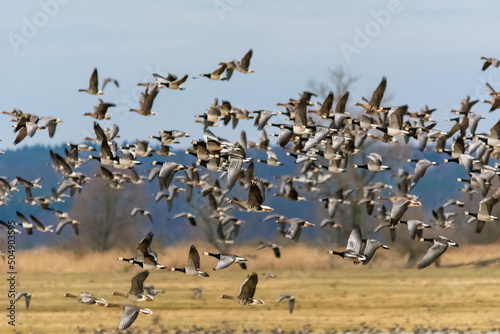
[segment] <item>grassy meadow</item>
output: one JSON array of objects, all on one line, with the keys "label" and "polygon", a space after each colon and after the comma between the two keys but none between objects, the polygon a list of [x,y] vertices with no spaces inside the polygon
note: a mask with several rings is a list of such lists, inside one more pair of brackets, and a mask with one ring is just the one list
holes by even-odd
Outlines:
[{"label": "grassy meadow", "polygon": [[[230,328],[239,332],[251,328],[267,331],[278,328],[288,331],[309,325],[315,332],[351,330],[365,326],[388,332],[395,327],[403,327],[408,333],[421,326],[434,329],[451,328],[462,330],[489,331],[500,327],[498,300],[500,300],[500,266],[495,262],[487,266],[476,265],[481,261],[499,257],[500,246],[470,246],[450,249],[442,256],[440,269],[434,266],[421,270],[406,267],[406,260],[394,251],[379,251],[368,266],[354,265],[336,256],[327,255],[325,249],[300,245],[283,249],[281,259],[275,259],[270,248],[258,252],[252,247],[235,247],[231,252],[249,258],[248,271],[243,271],[236,264],[222,271],[213,272],[216,258],[202,256],[202,269],[210,273],[209,278],[187,276],[181,273],[164,270],[151,272],[145,283],[165,290],[164,294],[157,295],[154,301],[140,304],[153,310],[153,315],[140,315],[131,328],[135,330],[152,330],[199,327],[208,328]],[[128,292],[131,278],[141,269],[116,260],[118,256],[132,256],[131,250],[81,254],[51,249],[38,249],[17,253],[17,291],[29,291],[32,295],[30,308],[26,311],[23,300],[17,304],[16,327],[8,326],[5,317],[0,324],[0,333],[78,333],[77,327],[89,333],[101,326],[111,332],[119,325],[122,310],[80,304],[73,299],[62,297],[66,293],[78,294],[82,291],[87,291],[110,302],[131,303],[126,299],[111,295],[113,291]],[[237,295],[242,282],[254,270],[260,275],[255,297],[266,302],[263,306],[244,306],[219,298],[221,294]],[[183,266],[186,262],[189,245],[180,245],[159,251],[159,262],[168,266]],[[292,294],[297,299],[294,314],[288,314],[288,302],[276,304],[279,294]],[[201,299],[192,299],[192,288],[199,288],[203,290]],[[0,294],[0,305],[7,305],[7,290]],[[199,253],[214,248],[197,242]],[[265,279],[263,272],[275,273],[277,278]]]}]

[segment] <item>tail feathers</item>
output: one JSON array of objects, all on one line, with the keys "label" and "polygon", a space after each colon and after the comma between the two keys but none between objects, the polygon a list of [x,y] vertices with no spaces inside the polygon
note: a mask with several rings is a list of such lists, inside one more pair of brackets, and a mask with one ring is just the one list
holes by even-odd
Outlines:
[{"label": "tail feathers", "polygon": [[100,306],[107,306],[108,303],[102,298],[98,300],[96,300],[96,304]]}]

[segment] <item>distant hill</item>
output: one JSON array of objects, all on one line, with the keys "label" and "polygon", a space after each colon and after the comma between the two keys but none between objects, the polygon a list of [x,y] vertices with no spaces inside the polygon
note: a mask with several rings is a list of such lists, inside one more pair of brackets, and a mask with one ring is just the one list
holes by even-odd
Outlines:
[{"label": "distant hill", "polygon": [[[282,214],[288,217],[300,217],[316,224],[315,228],[304,229],[301,241],[324,240],[344,240],[350,231],[352,210],[361,210],[363,214],[361,223],[367,235],[376,224],[375,220],[366,216],[362,207],[354,204],[352,208],[343,205],[334,219],[343,225],[342,238],[332,238],[334,232],[318,228],[319,224],[327,215],[322,203],[318,202],[318,198],[333,193],[338,188],[336,180],[344,179],[346,174],[335,174],[327,187],[321,186],[323,194],[307,193],[308,201],[302,202],[294,202],[273,196],[277,189],[267,192],[266,203],[275,209],[274,213]],[[0,175],[10,181],[19,176],[30,181],[42,176],[41,189],[33,189],[33,196],[51,196],[50,187],[57,187],[57,183],[62,181],[62,177],[51,168],[50,149],[63,156],[66,146],[58,146],[52,147],[36,145],[5,152],[0,158]],[[188,239],[194,236],[203,237],[203,232],[192,227],[186,221],[168,221],[176,212],[185,211],[204,210],[202,205],[208,205],[208,200],[195,193],[196,200],[189,204],[185,203],[185,194],[181,193],[175,201],[172,213],[168,212],[165,202],[155,203],[153,195],[159,190],[157,180],[139,185],[127,185],[127,187],[143,187],[144,192],[151,196],[147,207],[156,222],[153,226],[149,226],[144,222],[143,230],[153,229],[158,232],[160,242],[165,243]],[[454,180],[458,177],[468,178],[462,167],[455,163],[441,164],[438,168],[429,168],[425,176],[411,192],[420,197],[424,209],[406,213],[412,218],[431,219],[431,210],[436,208],[447,199],[464,197],[457,191],[462,185]],[[278,226],[272,221],[260,222],[266,214],[245,213],[232,209],[231,214],[244,221],[237,242],[259,239],[268,240],[276,239],[276,230]],[[0,207],[0,219],[4,221],[17,220],[16,211],[22,212],[26,216],[32,214],[41,220],[45,225],[57,225],[57,218],[49,211],[25,203],[24,187],[20,186],[18,191],[8,200],[7,206]],[[279,158],[286,163],[282,166],[272,167],[255,162],[255,172],[258,177],[271,181],[279,187],[279,180],[274,178],[283,175],[298,175],[301,166],[293,163],[294,159],[285,155],[284,150],[276,149]],[[35,231],[31,237],[23,233],[17,237],[18,248],[26,248],[54,244],[64,244],[72,239],[72,231],[68,228],[61,236]],[[184,149],[175,149],[175,156],[166,158],[158,156],[140,158],[142,164],[136,168],[140,175],[147,176],[153,160],[173,160],[184,165],[194,164],[196,160],[193,156],[184,154]],[[403,168],[409,172],[413,172],[414,164],[398,163],[391,172],[379,173],[373,181],[381,181],[392,185],[394,192],[397,188],[397,180],[388,175],[397,172],[397,168]],[[78,170],[94,179],[94,174],[99,172],[99,162],[88,161]],[[81,195],[77,193],[64,203],[52,203],[51,207],[68,212]],[[247,191],[237,184],[227,197],[246,199]],[[434,161],[442,162],[444,154],[425,151],[425,157]],[[264,152],[251,149],[247,154],[255,160],[266,158]],[[411,147],[410,157],[422,157],[423,153]],[[307,192],[300,183],[294,182],[300,194]],[[211,173],[212,180],[223,177],[221,172]],[[89,152],[80,152],[80,158],[87,159]],[[200,167],[201,173],[206,173],[205,167]],[[387,201],[386,206],[390,209],[391,203]],[[381,238],[386,238],[385,233],[381,232]],[[353,159],[361,159],[363,155],[359,155]],[[181,170],[176,176],[184,175]],[[131,210],[133,202],[130,207],[122,210]],[[478,205],[474,201],[473,208]],[[464,221],[459,216],[458,221]],[[221,185],[226,181],[222,179]]]}]

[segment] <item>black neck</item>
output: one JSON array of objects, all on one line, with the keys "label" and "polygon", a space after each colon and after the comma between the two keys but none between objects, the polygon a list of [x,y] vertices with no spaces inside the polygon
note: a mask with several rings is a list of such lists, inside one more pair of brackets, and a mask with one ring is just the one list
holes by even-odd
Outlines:
[{"label": "black neck", "polygon": [[344,253],[346,252],[338,252],[331,250],[331,253],[339,256],[343,258],[344,257]]},{"label": "black neck", "polygon": [[132,263],[141,267],[142,268],[144,264],[144,262],[135,260],[136,259],[131,259]]},{"label": "black neck", "polygon": [[123,258],[122,261],[128,262],[139,266],[142,267],[143,267],[143,262],[139,261],[138,261],[134,258],[128,258],[130,259]]},{"label": "black neck", "polygon": [[222,254],[216,254],[208,252],[208,255],[214,257],[218,259],[220,259],[221,255]]}]

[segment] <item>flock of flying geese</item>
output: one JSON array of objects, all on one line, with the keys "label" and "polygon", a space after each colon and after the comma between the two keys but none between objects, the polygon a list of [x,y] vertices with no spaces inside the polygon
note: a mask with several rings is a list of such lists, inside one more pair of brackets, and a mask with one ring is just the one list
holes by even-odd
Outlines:
[{"label": "flock of flying geese", "polygon": [[[299,97],[277,105],[284,107],[282,111],[258,110],[250,111],[232,106],[230,102],[217,100],[203,113],[196,116],[196,122],[203,124],[203,136],[184,152],[197,158],[193,166],[185,166],[173,161],[154,161],[147,177],[135,170],[142,157],[169,157],[174,154],[170,145],[179,143],[178,139],[190,136],[181,130],[165,130],[150,138],[160,141],[160,149],[154,151],[147,140],[137,139],[136,144],[119,148],[115,140],[119,131],[118,125],[103,130],[98,121],[112,119],[108,110],[116,105],[99,100],[92,113],[83,114],[94,118],[94,138],[84,138],[85,143],[69,144],[63,155],[50,151],[53,167],[62,177],[60,184],[51,189],[52,197],[33,197],[32,190],[41,188],[40,179],[32,181],[17,177],[10,182],[0,177],[0,204],[6,205],[11,192],[24,185],[27,203],[52,211],[58,219],[56,233],[60,234],[64,226],[70,225],[78,236],[80,224],[66,213],[54,208],[54,204],[71,198],[92,180],[77,169],[89,160],[99,161],[101,173],[97,175],[105,180],[109,186],[118,189],[127,184],[139,184],[157,179],[159,190],[154,200],[166,199],[170,210],[180,191],[186,191],[186,200],[190,203],[195,187],[208,199],[212,219],[218,220],[217,235],[221,243],[232,244],[243,221],[229,214],[227,209],[234,208],[248,212],[272,212],[273,208],[265,204],[266,194],[276,185],[255,175],[254,164],[259,163],[273,167],[283,165],[274,151],[282,147],[300,168],[299,176],[280,176],[281,183],[274,195],[290,201],[306,201],[308,196],[300,196],[295,184],[302,183],[306,193],[317,190],[317,186],[330,180],[333,174],[345,172],[350,168],[366,169],[370,173],[389,173],[379,152],[363,153],[367,142],[381,141],[390,145],[397,143],[396,137],[402,137],[406,144],[414,140],[420,151],[428,150],[447,154],[444,163],[459,163],[469,175],[469,179],[457,179],[465,184],[463,191],[469,194],[480,193],[482,197],[476,213],[466,211],[470,222],[476,222],[476,232],[480,233],[487,222],[498,220],[492,213],[492,208],[500,200],[500,191],[491,185],[494,177],[500,173],[500,169],[489,165],[490,158],[500,158],[500,120],[492,126],[489,133],[476,133],[478,122],[485,117],[470,111],[478,100],[463,99],[459,110],[451,110],[458,116],[449,121],[456,122],[449,131],[441,131],[431,117],[435,110],[426,106],[419,111],[410,111],[408,106],[387,107],[382,103],[388,80],[384,77],[370,98],[355,104],[361,111],[356,118],[347,111],[349,92],[340,97],[334,108],[334,95],[330,92],[322,103],[313,103],[311,99],[315,94],[305,91]],[[456,213],[443,211],[451,205],[464,206],[462,201],[451,199],[435,210],[433,223],[416,220],[402,220],[408,208],[423,205],[411,192],[427,170],[439,163],[425,159],[409,160],[416,163],[413,173],[401,169],[396,176],[399,180],[398,190],[390,197],[380,194],[393,186],[380,182],[371,182],[358,191],[357,200],[347,199],[355,191],[340,189],[334,196],[322,198],[328,217],[319,224],[323,228],[339,228],[334,217],[340,205],[353,202],[366,207],[367,214],[384,221],[373,230],[389,229],[392,241],[396,236],[396,230],[402,224],[407,226],[411,239],[433,243],[417,267],[423,269],[430,265],[451,246],[458,247],[457,243],[444,236],[424,237],[424,230],[433,226],[452,229]],[[209,277],[208,273],[200,271],[200,256],[194,244],[190,247],[187,264],[182,268],[169,268],[158,263],[157,254],[151,248],[153,233],[149,232],[139,243],[133,257],[117,259],[145,269],[132,278],[130,291],[126,294],[118,292],[113,294],[135,302],[152,301],[157,291],[145,290],[144,282],[152,270],[168,269],[192,276]],[[375,239],[363,237],[360,226],[353,225],[345,250],[329,250],[328,253],[365,265],[371,261],[377,249],[390,247]],[[137,84],[145,87],[137,108],[129,110],[145,116],[157,115],[152,111],[154,101],[161,89],[183,90],[189,75],[179,78],[171,73],[165,76],[154,73],[155,82]],[[17,135],[14,145],[29,137],[33,137],[37,130],[48,129],[50,138],[54,136],[57,126],[62,120],[30,114],[15,109],[11,112],[1,112],[12,117]],[[120,308],[124,312],[118,329],[129,328],[140,313],[151,314],[151,310],[132,304],[109,303],[85,291],[79,295],[65,294],[81,303]],[[231,123],[234,129],[240,120],[252,119],[260,134],[258,142],[248,141],[244,130],[236,143],[218,137],[210,128]],[[245,74],[254,72],[249,68],[252,53],[250,49],[241,60],[221,62],[213,72],[200,74],[197,78],[226,81],[232,77],[234,70]],[[316,225],[300,218],[289,218],[280,214],[269,214],[262,219],[279,223],[278,235],[298,242],[303,228]],[[221,299],[229,299],[244,305],[257,305],[265,302],[254,298],[259,276],[253,272],[242,282],[238,296],[221,295]],[[248,260],[238,255],[203,252],[219,261],[213,270],[223,270],[236,262],[245,270]],[[17,211],[18,223],[30,235],[34,231],[53,232],[52,226],[46,226],[32,214],[29,218]],[[119,87],[118,81],[112,78],[104,79],[100,90],[97,69],[93,69],[88,88],[78,91],[100,96],[109,82]],[[483,101],[491,105],[490,113],[500,107],[500,93],[487,84],[491,100]],[[246,200],[227,197],[237,182],[249,191]],[[180,212],[170,219],[184,218],[193,226],[197,225],[197,218],[192,212]],[[256,250],[271,248],[276,258],[280,257],[280,245],[263,241]],[[251,150],[261,150],[267,153],[267,159],[254,160],[247,153]],[[484,70],[491,66],[500,67],[500,60],[485,57]],[[280,295],[278,302],[288,299],[290,314],[294,307],[295,298],[290,295]],[[147,210],[135,206],[130,215],[143,215],[153,219]],[[350,161],[356,153],[362,155],[365,163],[354,164]],[[267,130],[275,132],[271,136],[277,137],[277,146],[270,146]],[[99,153],[82,160],[80,153],[93,151]],[[386,211],[382,200],[391,200],[392,208]],[[273,122],[277,115],[286,115],[285,122]],[[215,175],[216,181],[210,183],[208,175]],[[185,176],[175,176],[181,169]]]}]

